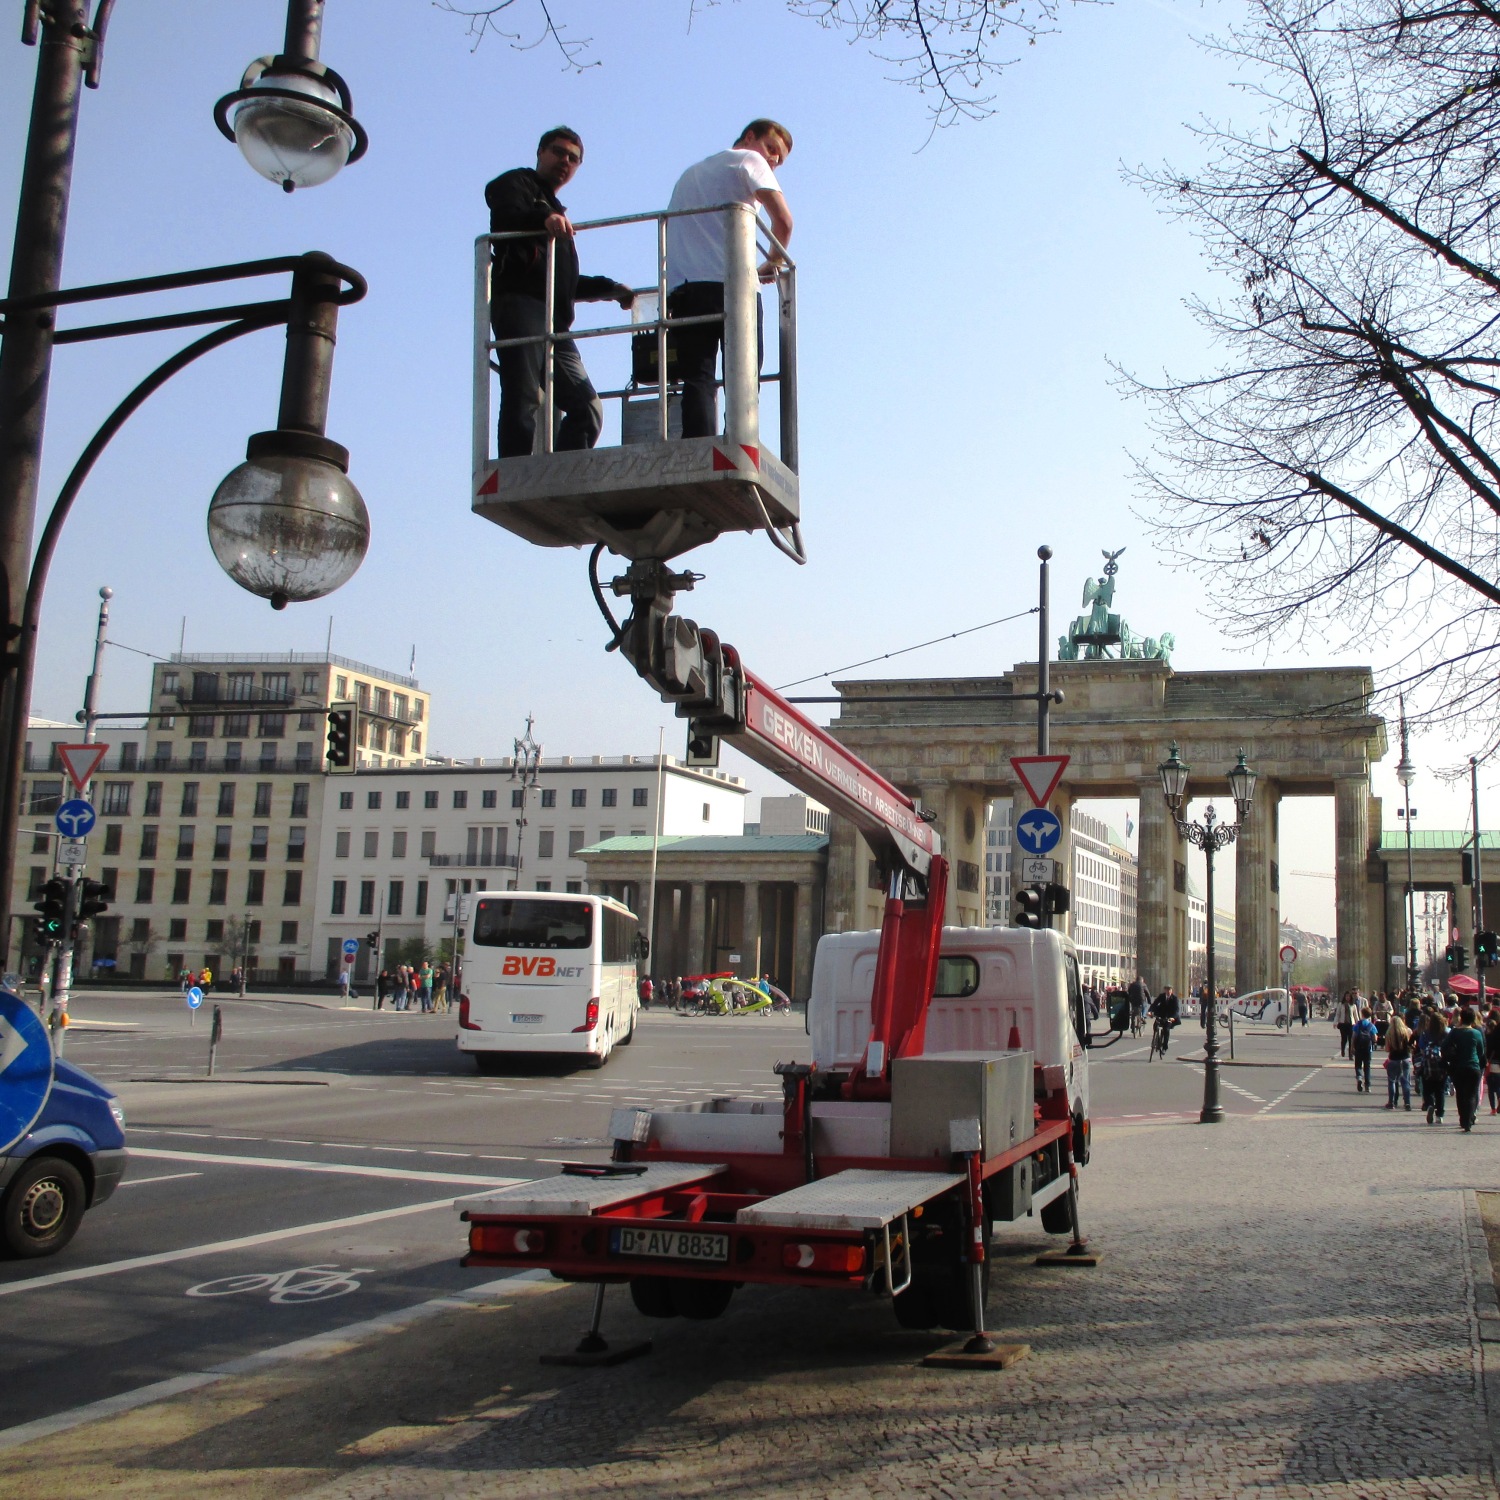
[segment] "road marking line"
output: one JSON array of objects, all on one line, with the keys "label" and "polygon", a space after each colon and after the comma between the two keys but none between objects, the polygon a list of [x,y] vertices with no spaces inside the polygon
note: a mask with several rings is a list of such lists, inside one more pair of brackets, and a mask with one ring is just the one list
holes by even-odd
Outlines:
[{"label": "road marking line", "polygon": [[160,1175],[147,1178],[128,1178],[117,1185],[121,1187],[131,1187],[156,1182],[177,1180],[201,1177],[204,1173],[196,1171]]},{"label": "road marking line", "polygon": [[416,1182],[477,1183],[483,1185],[499,1185],[501,1180],[492,1177],[361,1165],[317,1162],[297,1159],[177,1151],[161,1148],[134,1148],[132,1155],[152,1159],[220,1165],[242,1166],[369,1177]]},{"label": "road marking line", "polygon": [[1315,1068],[1299,1081],[1276,1098],[1268,1102],[1258,1113],[1265,1114],[1318,1075],[1326,1064]]},{"label": "road marking line", "polygon": [[[43,1418],[0,1431],[0,1451],[155,1403],[238,1375],[257,1373],[278,1363],[336,1353],[376,1333],[397,1331],[433,1315],[532,1288],[527,1283],[542,1282],[549,1275],[545,1271],[529,1270],[347,1325],[337,1329],[236,1358],[200,1371],[174,1377]],[[563,1283],[547,1283],[534,1289],[543,1292],[560,1289]]]},{"label": "road marking line", "polygon": [[[443,1209],[452,1211],[452,1196],[441,1199],[246,1236],[59,1272],[7,1283],[0,1283],[0,1297],[196,1258],[274,1243],[290,1238],[362,1226],[387,1219]],[[496,1179],[509,1185],[517,1179]]]}]

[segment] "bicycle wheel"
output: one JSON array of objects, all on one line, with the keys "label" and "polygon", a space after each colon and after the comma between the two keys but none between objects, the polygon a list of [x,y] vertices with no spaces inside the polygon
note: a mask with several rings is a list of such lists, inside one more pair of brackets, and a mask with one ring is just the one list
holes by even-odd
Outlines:
[{"label": "bicycle wheel", "polygon": [[270,1303],[282,1305],[330,1299],[360,1290],[361,1282],[355,1279],[356,1275],[369,1272],[372,1268],[352,1268],[349,1273],[340,1273],[334,1268],[311,1267],[292,1274],[311,1274],[311,1279],[301,1282],[290,1282],[271,1296]]},{"label": "bicycle wheel", "polygon": [[244,1273],[203,1283],[188,1289],[185,1295],[192,1297],[210,1297],[228,1295],[244,1292],[265,1290],[273,1286],[279,1278],[271,1273]]}]

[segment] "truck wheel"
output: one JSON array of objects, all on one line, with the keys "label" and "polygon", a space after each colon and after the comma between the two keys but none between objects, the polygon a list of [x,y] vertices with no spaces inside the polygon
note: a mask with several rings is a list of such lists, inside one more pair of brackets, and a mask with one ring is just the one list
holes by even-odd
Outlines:
[{"label": "truck wheel", "polygon": [[1064,1195],[1043,1206],[1040,1213],[1042,1227],[1048,1234],[1071,1234],[1072,1225],[1068,1202],[1068,1195]]},{"label": "truck wheel", "polygon": [[677,1311],[673,1299],[670,1279],[663,1277],[634,1277],[629,1284],[631,1299],[638,1312],[647,1317],[668,1318],[675,1316]]},{"label": "truck wheel", "polygon": [[728,1306],[734,1290],[733,1283],[671,1278],[669,1282],[673,1305],[677,1314],[691,1320],[711,1320],[721,1316]]},{"label": "truck wheel", "polygon": [[[948,1268],[940,1278],[936,1278],[930,1293],[931,1302],[938,1325],[956,1331],[972,1330],[974,1322],[970,1288],[972,1274],[967,1263]],[[981,1265],[981,1296],[987,1304],[990,1282],[990,1262],[987,1257]]]},{"label": "truck wheel", "polygon": [[893,1298],[892,1306],[898,1323],[903,1328],[922,1331],[930,1330],[937,1326],[939,1319],[933,1308],[928,1286],[923,1282],[914,1280],[913,1284]]},{"label": "truck wheel", "polygon": [[38,1156],[27,1162],[15,1176],[0,1213],[0,1230],[6,1251],[15,1258],[33,1258],[56,1253],[70,1241],[79,1226],[88,1202],[83,1177],[71,1163],[54,1156]]}]

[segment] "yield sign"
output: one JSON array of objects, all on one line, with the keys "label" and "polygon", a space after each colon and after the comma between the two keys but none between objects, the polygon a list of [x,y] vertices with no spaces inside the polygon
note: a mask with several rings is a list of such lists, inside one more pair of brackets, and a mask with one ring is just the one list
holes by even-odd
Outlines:
[{"label": "yield sign", "polygon": [[89,743],[74,745],[58,745],[57,750],[70,779],[81,794],[108,752],[108,744]]},{"label": "yield sign", "polygon": [[1065,755],[1037,755],[1011,758],[1010,763],[1015,773],[1036,807],[1045,807],[1060,781],[1071,757]]}]

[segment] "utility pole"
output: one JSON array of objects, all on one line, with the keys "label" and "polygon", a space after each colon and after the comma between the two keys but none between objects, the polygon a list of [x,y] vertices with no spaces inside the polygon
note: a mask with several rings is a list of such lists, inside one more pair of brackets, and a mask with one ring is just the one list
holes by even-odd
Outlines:
[{"label": "utility pole", "polygon": [[1050,546],[1044,545],[1038,548],[1037,555],[1040,560],[1039,599],[1038,706],[1037,753],[1043,755],[1050,753],[1050,711],[1051,703],[1050,680],[1050,592],[1049,563],[1053,554]]},{"label": "utility pole", "polygon": [[657,766],[658,773],[653,825],[652,852],[647,893],[645,919],[643,930],[648,939],[647,974],[651,974],[649,945],[654,943],[654,920],[659,841],[663,818],[662,800],[664,777],[664,728],[659,727]]}]

